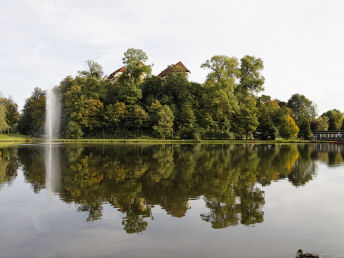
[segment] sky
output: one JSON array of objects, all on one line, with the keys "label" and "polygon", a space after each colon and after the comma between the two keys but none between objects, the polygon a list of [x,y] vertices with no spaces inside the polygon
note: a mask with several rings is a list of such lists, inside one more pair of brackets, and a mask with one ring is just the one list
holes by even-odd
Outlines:
[{"label": "sky", "polygon": [[190,80],[203,83],[208,72],[199,66],[214,55],[225,55],[240,58],[248,54],[264,60],[265,94],[286,101],[295,93],[303,94],[317,105],[319,115],[328,110],[335,108],[344,111],[344,79],[342,75],[344,55],[344,1],[338,0],[235,0],[214,0],[210,1],[192,0],[176,0],[172,1],[156,0],[13,0],[0,0],[0,92],[5,96],[12,96],[21,109],[35,87],[50,89],[68,75],[76,76],[78,70],[86,69],[86,60],[92,60],[101,64],[106,75],[121,67],[123,54],[129,48],[140,48],[146,52],[153,67],[153,74],[157,74],[168,65],[182,61],[191,72]]}]

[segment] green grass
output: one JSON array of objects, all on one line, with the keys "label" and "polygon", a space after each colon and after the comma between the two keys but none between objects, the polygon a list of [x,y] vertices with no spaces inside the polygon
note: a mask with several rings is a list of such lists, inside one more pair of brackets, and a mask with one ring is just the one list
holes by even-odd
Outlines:
[{"label": "green grass", "polygon": [[281,139],[271,140],[258,140],[254,139],[244,140],[237,140],[233,139],[225,140],[173,140],[165,139],[167,140],[159,139],[55,139],[54,142],[67,143],[107,143],[142,144],[264,144],[287,143],[314,143],[325,142],[323,141],[310,141],[298,139],[288,140]]},{"label": "green grass", "polygon": [[[266,140],[261,140],[251,139],[247,140],[227,139],[219,139],[215,140],[211,139],[205,140],[175,140],[165,139],[167,140],[159,139],[88,139],[54,139],[53,142],[64,143],[97,143],[104,144],[108,143],[117,144],[265,144],[288,143],[329,143],[329,141],[309,141],[298,139],[284,140],[286,139]],[[0,134],[0,143],[20,143],[41,142],[45,140],[41,138],[34,138],[23,135],[15,134]]]},{"label": "green grass", "polygon": [[0,142],[9,143],[21,143],[32,142],[35,140],[27,136],[16,134],[0,134]]}]

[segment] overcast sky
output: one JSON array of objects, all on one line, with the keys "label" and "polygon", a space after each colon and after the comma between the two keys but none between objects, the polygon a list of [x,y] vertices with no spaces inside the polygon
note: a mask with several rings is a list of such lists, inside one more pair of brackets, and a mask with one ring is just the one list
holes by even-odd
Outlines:
[{"label": "overcast sky", "polygon": [[264,93],[285,101],[294,93],[303,94],[316,103],[320,114],[329,109],[336,108],[344,111],[344,78],[343,73],[344,49],[344,1],[338,0],[283,0],[214,0],[210,1],[192,0],[176,0],[172,1],[150,0],[0,0],[0,90],[4,96],[12,96],[22,108],[25,98],[29,97],[34,87],[48,89],[56,85],[67,75],[75,75],[78,70],[86,68],[85,60],[94,60],[102,65],[107,75],[121,66],[121,59],[127,48],[141,48],[148,54],[150,62],[154,64],[152,74],[157,74],[169,64],[181,61],[191,70],[191,81],[204,82],[207,71],[200,68],[201,63],[217,54],[233,56],[240,58],[247,54],[262,58],[265,66],[264,73],[266,80]]}]

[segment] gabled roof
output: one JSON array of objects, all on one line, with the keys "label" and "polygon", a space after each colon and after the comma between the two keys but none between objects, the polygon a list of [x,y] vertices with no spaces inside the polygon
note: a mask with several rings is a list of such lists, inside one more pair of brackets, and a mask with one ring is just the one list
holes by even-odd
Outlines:
[{"label": "gabled roof", "polygon": [[108,76],[108,80],[109,78],[110,80],[114,78],[118,73],[122,73],[126,71],[128,69],[124,66],[120,68],[115,71]]},{"label": "gabled roof", "polygon": [[178,67],[185,71],[185,72],[190,73],[191,73],[180,60],[179,62],[173,65],[173,64],[168,66],[167,68],[158,74],[158,76],[162,78],[166,76],[171,72],[172,72],[173,68]]}]

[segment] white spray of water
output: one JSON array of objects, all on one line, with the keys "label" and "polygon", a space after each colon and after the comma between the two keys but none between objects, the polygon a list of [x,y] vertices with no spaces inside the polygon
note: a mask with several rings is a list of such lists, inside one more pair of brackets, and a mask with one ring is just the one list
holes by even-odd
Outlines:
[{"label": "white spray of water", "polygon": [[46,187],[49,192],[57,191],[58,189],[60,170],[59,154],[59,150],[56,146],[52,144],[52,140],[59,136],[60,123],[61,117],[61,105],[60,98],[57,92],[53,89],[47,92],[46,99],[46,106],[45,129],[46,146],[45,153],[46,181]]},{"label": "white spray of water", "polygon": [[48,143],[51,143],[52,139],[57,138],[59,135],[60,126],[61,110],[61,105],[60,98],[57,92],[53,89],[47,92],[46,99],[46,109],[45,130],[45,136]]}]

